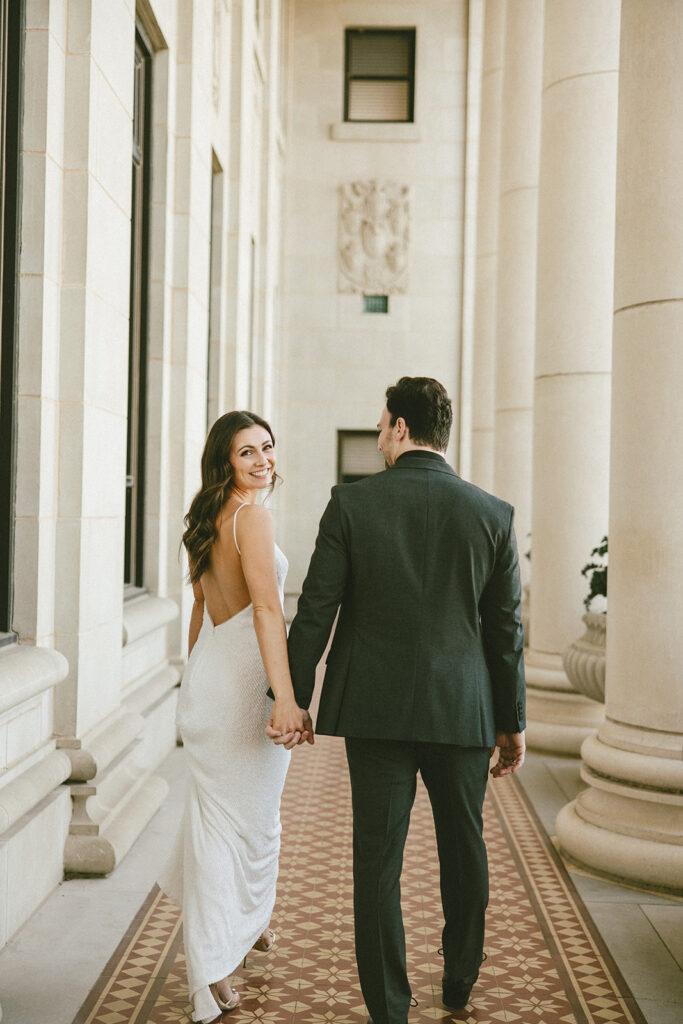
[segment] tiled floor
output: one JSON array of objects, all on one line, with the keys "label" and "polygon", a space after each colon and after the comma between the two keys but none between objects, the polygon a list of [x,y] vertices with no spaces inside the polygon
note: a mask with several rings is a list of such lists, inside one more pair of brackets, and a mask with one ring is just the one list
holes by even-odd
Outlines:
[{"label": "tiled floor", "polygon": [[[529,908],[540,863],[547,883],[554,871],[552,857],[542,854],[542,835],[528,849],[520,884],[513,885],[504,832],[525,809],[520,798],[494,801],[487,825],[492,868],[492,914],[487,943],[489,957],[469,1011],[458,1016],[445,1013],[438,1000],[438,902],[434,876],[423,868],[435,855],[426,804],[417,806],[406,858],[407,882],[404,886],[411,977],[420,1006],[410,1014],[411,1024],[435,1020],[535,1022],[539,1024],[592,1020],[627,1020],[628,1006],[612,1008],[610,991],[598,991],[579,977],[586,948],[562,965],[552,928],[569,928],[576,941],[590,944],[590,933],[555,884],[549,905],[561,908],[539,921]],[[245,1007],[225,1021],[312,1024],[358,1024],[365,1019],[353,965],[351,910],[349,891],[351,858],[346,776],[336,740],[297,753],[291,780],[305,771],[306,800],[298,798],[283,807],[284,834],[280,897],[276,913],[280,939],[270,958],[252,954],[239,984]],[[171,786],[170,798],[120,867],[109,879],[64,882],[0,956],[0,1003],[9,1024],[71,1024],[153,886],[157,868],[169,847],[182,799],[184,783],[183,753],[177,750],[163,768]],[[573,880],[649,1024],[679,1024],[683,1016],[683,903],[573,874]],[[155,955],[142,958],[159,962],[156,980],[133,966],[100,1018],[93,1000],[78,1019],[117,1024],[182,1021],[186,1001],[177,914],[156,897]],[[547,829],[552,830],[555,813],[577,790],[578,764],[567,759],[531,755],[520,777]],[[563,971],[579,976],[573,991],[598,1001],[592,1006],[568,1005],[558,978]],[[534,836],[517,821],[517,834]],[[500,796],[503,782],[492,791]]]}]

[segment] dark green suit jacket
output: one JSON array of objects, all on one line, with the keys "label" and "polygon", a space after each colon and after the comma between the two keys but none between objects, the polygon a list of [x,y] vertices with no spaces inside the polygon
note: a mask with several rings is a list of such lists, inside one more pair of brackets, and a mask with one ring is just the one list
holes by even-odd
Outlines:
[{"label": "dark green suit jacket", "polygon": [[316,544],[288,640],[291,671],[297,702],[307,708],[313,692],[316,666],[326,646],[340,604],[340,614],[327,663],[317,723],[318,733],[357,737],[435,742],[469,746],[494,746],[496,731],[520,732],[525,726],[525,692],[520,580],[511,506],[459,478],[439,454],[412,450],[400,456],[392,468],[355,483],[336,486],[321,521]]}]

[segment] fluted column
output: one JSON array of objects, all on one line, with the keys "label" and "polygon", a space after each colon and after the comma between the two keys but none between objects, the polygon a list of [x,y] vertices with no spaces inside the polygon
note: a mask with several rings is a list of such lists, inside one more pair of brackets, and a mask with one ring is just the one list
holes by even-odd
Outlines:
[{"label": "fluted column", "polygon": [[529,743],[538,748],[578,755],[582,740],[598,727],[603,717],[603,707],[574,692],[563,671],[560,654],[581,632],[585,582],[579,571],[608,528],[609,432],[619,40],[619,0],[546,0],[539,200],[537,304],[534,405],[531,632],[527,664]]},{"label": "fluted column", "polygon": [[683,630],[683,516],[683,474],[680,462],[683,416],[683,272],[681,170],[683,163],[683,7],[678,0],[623,0],[620,74],[610,506],[609,630],[607,644],[606,723],[582,748],[583,776],[589,787],[558,816],[557,832],[565,852],[603,873],[647,884],[683,891]]},{"label": "fluted column", "polygon": [[477,224],[472,414],[472,445],[471,480],[488,491],[493,489],[493,432],[494,428],[496,291],[501,117],[501,107],[506,0],[485,0],[481,104],[481,122]]},{"label": "fluted column", "polygon": [[[531,529],[532,451],[538,185],[541,130],[541,90],[543,59],[543,0],[517,0],[509,9],[506,26],[502,121],[497,292],[496,369],[495,376],[494,493],[515,505],[515,527],[521,550],[526,552]],[[528,573],[528,560],[521,559],[522,573]]]}]

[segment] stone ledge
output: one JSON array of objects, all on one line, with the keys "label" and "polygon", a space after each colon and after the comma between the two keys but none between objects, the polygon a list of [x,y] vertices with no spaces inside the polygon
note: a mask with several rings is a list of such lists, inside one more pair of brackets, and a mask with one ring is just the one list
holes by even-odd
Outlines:
[{"label": "stone ledge", "polygon": [[83,782],[92,779],[112,763],[119,754],[141,734],[144,728],[144,720],[141,715],[124,709],[111,716],[80,740],[66,738],[58,741],[58,747],[64,750],[71,762],[70,780]]},{"label": "stone ledge", "polygon": [[68,778],[71,770],[70,758],[63,751],[52,751],[44,760],[27,769],[24,773],[0,790],[0,835],[6,831],[23,816],[34,809],[39,803]]},{"label": "stone ledge", "polygon": [[123,627],[122,646],[126,646],[173,621],[179,614],[179,608],[172,599],[148,595],[144,595],[123,604]]},{"label": "stone ledge", "polygon": [[3,895],[0,905],[0,948],[11,939],[60,882],[63,876],[63,850],[67,835],[71,806],[68,791],[64,786],[58,786],[0,836],[0,885]]},{"label": "stone ledge", "polygon": [[337,141],[387,142],[419,142],[422,138],[419,126],[412,122],[338,122],[330,125],[329,133],[332,140]]},{"label": "stone ledge", "polygon": [[161,670],[124,700],[124,705],[130,712],[141,715],[151,710],[165,698],[169,692],[177,686],[181,675],[180,671],[176,667],[168,665]]},{"label": "stone ledge", "polygon": [[13,644],[0,650],[0,714],[42,692],[55,686],[65,678],[69,669],[67,660],[60,652],[47,648],[17,644]]}]

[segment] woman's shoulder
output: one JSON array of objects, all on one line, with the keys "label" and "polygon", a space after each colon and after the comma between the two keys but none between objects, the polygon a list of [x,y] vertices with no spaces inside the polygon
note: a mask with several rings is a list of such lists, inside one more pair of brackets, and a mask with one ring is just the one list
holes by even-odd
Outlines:
[{"label": "woman's shoulder", "polygon": [[227,504],[222,511],[217,527],[219,540],[222,542],[229,539],[232,545],[239,538],[257,538],[261,536],[271,537],[273,531],[272,514],[268,508],[258,504],[246,503],[230,508]]},{"label": "woman's shoulder", "polygon": [[226,529],[232,529],[233,523],[236,519],[239,523],[247,518],[257,520],[266,519],[271,516],[270,510],[264,506],[247,502],[236,504],[231,498],[225,504],[220,511],[216,521],[216,529],[220,532]]}]

